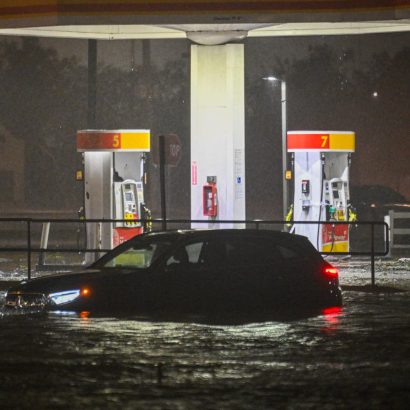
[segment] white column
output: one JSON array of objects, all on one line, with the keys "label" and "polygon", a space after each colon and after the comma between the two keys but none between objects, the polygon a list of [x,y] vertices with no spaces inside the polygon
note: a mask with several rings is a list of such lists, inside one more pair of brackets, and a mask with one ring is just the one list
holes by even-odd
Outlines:
[{"label": "white column", "polygon": [[[112,164],[113,153],[109,152],[84,152],[85,193],[85,213],[86,219],[112,219],[112,181],[113,177]],[[87,247],[92,248],[104,248],[108,249],[112,247],[112,228],[110,223],[101,223],[101,229],[97,223],[91,223],[87,225]],[[86,260],[87,263],[95,260],[95,253],[86,253]]]},{"label": "white column", "polygon": [[[321,220],[325,220],[325,208],[320,206],[321,202],[322,178],[322,169],[320,152],[295,152],[294,157],[294,221],[307,221],[312,222]],[[304,236],[308,237],[311,242],[318,250],[321,249],[321,229],[315,224],[295,224],[295,233]],[[310,192],[306,195],[302,193],[302,180],[308,180]],[[304,204],[306,207],[304,210]]]},{"label": "white column", "polygon": [[[191,219],[210,219],[203,215],[202,202],[202,188],[207,180],[207,176],[216,176],[217,182],[219,211],[216,220],[245,220],[245,169],[244,88],[244,47],[240,44],[230,44],[219,46],[206,46],[192,45],[191,50]],[[207,227],[204,223],[193,227]],[[219,227],[233,227],[224,224]],[[214,221],[210,221],[214,227]]]}]

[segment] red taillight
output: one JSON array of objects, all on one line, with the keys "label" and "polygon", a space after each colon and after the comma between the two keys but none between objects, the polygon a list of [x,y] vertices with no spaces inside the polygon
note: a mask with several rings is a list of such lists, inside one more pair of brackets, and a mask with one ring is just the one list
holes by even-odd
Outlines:
[{"label": "red taillight", "polygon": [[342,307],[338,306],[332,306],[334,307],[329,307],[322,309],[322,314],[326,316],[331,315],[337,315],[341,313],[342,311]]},{"label": "red taillight", "polygon": [[329,278],[336,279],[338,278],[338,274],[339,274],[338,270],[336,268],[329,264],[330,265],[326,265],[323,270],[323,274]]}]

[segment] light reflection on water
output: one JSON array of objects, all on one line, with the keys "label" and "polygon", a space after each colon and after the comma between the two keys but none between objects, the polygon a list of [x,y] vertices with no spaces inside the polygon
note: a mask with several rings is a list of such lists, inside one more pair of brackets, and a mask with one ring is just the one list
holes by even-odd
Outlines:
[{"label": "light reflection on water", "polygon": [[0,398],[7,400],[8,408],[55,408],[188,409],[331,408],[407,408],[409,400],[410,306],[407,293],[381,295],[346,292],[344,309],[330,309],[317,316],[293,320],[232,325],[215,325],[199,323],[155,322],[133,317],[103,318],[84,313],[80,315],[58,314],[4,314],[0,320]]}]

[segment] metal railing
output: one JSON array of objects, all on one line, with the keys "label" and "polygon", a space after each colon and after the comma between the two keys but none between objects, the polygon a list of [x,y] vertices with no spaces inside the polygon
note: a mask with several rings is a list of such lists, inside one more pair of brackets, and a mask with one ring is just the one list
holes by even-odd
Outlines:
[{"label": "metal railing", "polygon": [[[191,224],[218,225],[221,227],[228,225],[239,225],[244,226],[248,229],[261,229],[262,226],[279,227],[281,231],[288,231],[290,225],[302,224],[307,225],[329,225],[334,226],[338,225],[361,226],[370,226],[370,251],[330,252],[319,252],[323,255],[335,255],[370,256],[371,260],[371,282],[374,287],[375,283],[375,256],[385,256],[389,254],[389,228],[386,222],[372,221],[357,221],[353,222],[343,221],[332,222],[300,221],[248,220],[219,220],[215,221],[203,220],[177,219],[141,219],[131,221],[137,223],[141,223],[146,230],[148,226],[152,227],[152,231],[158,231],[169,230],[170,226],[174,229],[190,229]],[[27,278],[31,279],[32,266],[31,261],[33,253],[38,253],[43,254],[47,252],[70,253],[104,253],[110,251],[112,248],[89,248],[86,246],[66,247],[49,247],[44,245],[43,241],[40,242],[40,246],[33,245],[33,224],[48,224],[52,223],[69,224],[76,224],[84,227],[84,232],[87,224],[126,223],[130,224],[130,220],[106,219],[47,219],[25,218],[0,218],[0,224],[10,222],[25,224],[25,244],[21,246],[4,247],[0,247],[0,252],[23,252],[27,254]],[[382,227],[383,229],[383,249],[381,250],[376,250],[375,241],[375,227]]]}]

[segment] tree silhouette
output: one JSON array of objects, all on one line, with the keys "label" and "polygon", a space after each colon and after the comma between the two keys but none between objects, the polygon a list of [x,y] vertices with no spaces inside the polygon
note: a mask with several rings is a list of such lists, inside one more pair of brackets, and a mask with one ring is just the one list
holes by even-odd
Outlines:
[{"label": "tree silhouette", "polygon": [[[76,192],[73,173],[75,166],[75,158],[69,152],[75,149],[75,128],[85,122],[85,101],[86,93],[85,70],[73,59],[59,59],[55,51],[41,47],[37,39],[24,38],[19,41],[6,41],[1,43],[0,54],[1,63],[0,88],[0,121],[15,137],[24,141],[26,160],[26,196],[27,206],[36,207],[62,207],[67,205],[65,199]],[[55,196],[56,189],[65,191],[66,195]]]}]

